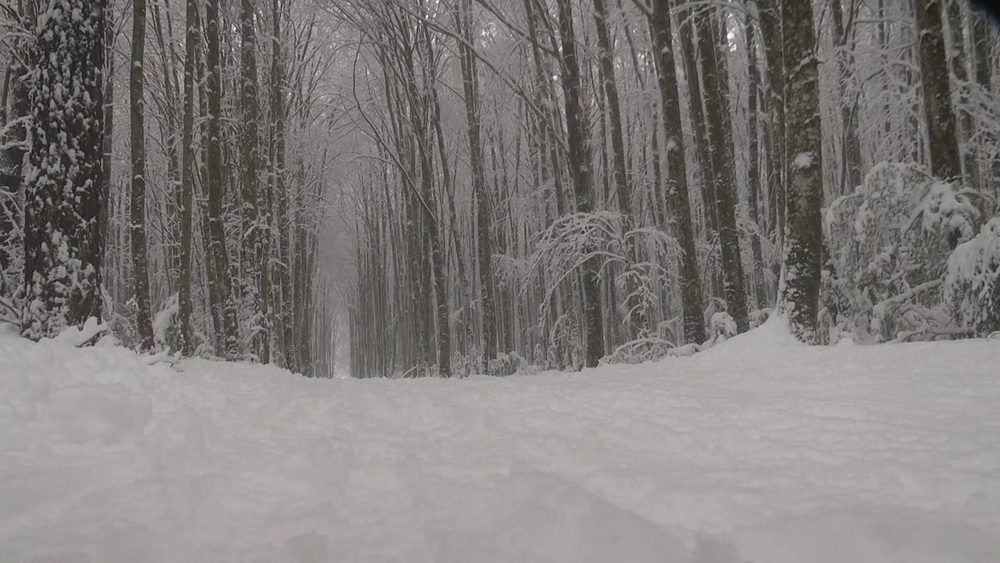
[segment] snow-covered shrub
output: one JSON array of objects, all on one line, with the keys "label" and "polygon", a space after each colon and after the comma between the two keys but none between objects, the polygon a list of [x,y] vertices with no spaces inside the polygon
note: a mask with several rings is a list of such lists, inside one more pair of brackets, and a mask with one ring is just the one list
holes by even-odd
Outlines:
[{"label": "snow-covered shrub", "polygon": [[727,312],[717,312],[712,315],[710,322],[710,338],[701,348],[708,348],[717,344],[724,342],[738,333],[737,327],[733,318]]},{"label": "snow-covered shrub", "polygon": [[[626,231],[623,227],[621,214],[609,211],[598,211],[591,213],[575,213],[560,217],[537,236],[530,262],[515,267],[506,260],[498,261],[498,272],[504,277],[517,270],[528,283],[522,284],[525,288],[544,280],[545,293],[540,318],[548,318],[546,311],[562,281],[572,278],[581,266],[592,260],[599,262],[599,276],[606,277],[611,271],[617,290],[627,295],[620,303],[623,322],[629,322],[631,306],[641,314],[659,307],[658,282],[668,271],[669,265],[675,263],[680,251],[675,239],[659,229],[639,227]],[[636,263],[630,257],[632,247],[642,248],[647,260]],[[566,335],[555,327],[549,327],[550,337],[561,337]],[[550,338],[549,346],[568,348]]]},{"label": "snow-covered shrub", "polygon": [[511,353],[498,355],[496,359],[490,361],[487,367],[487,374],[493,376],[509,376],[519,373],[523,374],[532,373],[536,370],[531,370],[529,362],[514,351],[510,352]]},{"label": "snow-covered shrub", "polygon": [[837,341],[843,333],[852,333],[858,342],[880,342],[894,339],[904,333],[908,338],[936,334],[949,329],[950,317],[942,299],[941,284],[952,247],[974,236],[979,213],[974,203],[975,191],[933,179],[918,165],[883,162],[873,167],[854,191],[835,200],[826,211],[825,222],[827,258],[822,280],[821,322],[830,341]]},{"label": "snow-covered shrub", "polygon": [[154,343],[161,349],[167,348],[175,350],[179,348],[177,345],[178,336],[180,331],[179,320],[179,307],[178,294],[174,293],[168,297],[162,309],[155,314],[152,321],[152,325],[154,337]]},{"label": "snow-covered shrub", "polygon": [[957,246],[948,261],[947,273],[944,284],[945,299],[956,319],[962,326],[973,329],[977,335],[984,336],[1000,330],[1000,240],[1000,218],[994,218],[985,225],[977,236]]},{"label": "snow-covered shrub", "polygon": [[611,353],[600,360],[600,365],[615,364],[638,364],[650,361],[656,361],[668,356],[675,347],[674,343],[667,340],[655,337],[642,337],[622,344]]}]

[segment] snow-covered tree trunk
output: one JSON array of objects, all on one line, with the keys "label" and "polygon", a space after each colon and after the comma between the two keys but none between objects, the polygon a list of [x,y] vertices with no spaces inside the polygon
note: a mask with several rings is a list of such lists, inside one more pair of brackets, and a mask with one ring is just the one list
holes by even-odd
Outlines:
[{"label": "snow-covered tree trunk", "polygon": [[53,337],[69,326],[82,327],[87,317],[101,318],[101,246],[98,218],[101,206],[100,191],[102,164],[104,102],[102,76],[104,68],[105,20],[104,2],[100,0],[48,0],[40,5],[36,30],[36,65],[32,74],[29,166],[25,180],[25,295],[21,318],[21,333],[30,339]]},{"label": "snow-covered tree trunk", "polygon": [[103,139],[102,156],[102,166],[100,188],[100,197],[102,204],[99,213],[99,232],[102,248],[101,258],[103,267],[108,254],[104,251],[107,244],[110,218],[110,210],[112,206],[112,171],[114,116],[114,43],[115,35],[113,13],[114,0],[108,0],[105,9],[105,47],[104,92]]},{"label": "snow-covered tree trunk", "polygon": [[775,167],[770,180],[773,205],[773,225],[776,231],[776,244],[781,249],[785,236],[786,169],[785,108],[784,96],[785,88],[785,56],[782,50],[780,0],[759,0],[759,16],[761,28],[761,37],[765,55],[768,101],[770,112],[771,145],[767,150],[772,156]]},{"label": "snow-covered tree trunk", "polygon": [[815,52],[815,36],[813,32],[813,15],[810,3],[797,0],[783,0],[782,10],[784,75],[788,85],[785,94],[787,197],[787,221],[780,305],[786,312],[792,333],[800,340],[807,343],[818,343],[817,321],[822,259],[822,227],[823,183],[821,157],[821,134],[818,65]]},{"label": "snow-covered tree trunk", "polygon": [[226,247],[226,234],[222,208],[223,186],[222,138],[221,79],[219,27],[219,0],[207,0],[206,5],[205,32],[207,51],[206,85],[208,110],[207,129],[207,187],[210,240],[210,247],[215,268],[216,290],[218,294],[224,344],[224,353],[228,359],[237,359],[240,353],[237,301],[233,294],[233,286],[229,258]]},{"label": "snow-covered tree trunk", "polygon": [[[614,64],[614,52],[608,28],[608,16],[605,0],[594,0],[594,17],[597,30],[599,50],[599,60],[603,82],[603,88],[606,95],[611,138],[615,193],[622,218],[622,231],[623,235],[632,230],[634,223],[628,173],[626,165],[625,147],[621,113],[621,106]],[[634,276],[628,276],[627,281],[625,306],[628,313],[628,323],[631,337],[645,336],[649,329],[646,313],[638,295],[638,285]],[[638,262],[635,238],[628,238],[626,251],[629,265],[633,267]]]},{"label": "snow-covered tree trunk", "polygon": [[[558,18],[561,44],[562,82],[564,92],[569,161],[573,179],[577,213],[592,213],[595,208],[595,198],[592,167],[592,152],[588,119],[589,112],[582,92],[580,66],[577,51],[572,10],[572,0],[558,0]],[[604,352],[603,318],[601,306],[599,272],[600,262],[595,256],[585,262],[582,269],[583,312],[585,333],[585,366],[596,367]]]},{"label": "snow-covered tree trunk", "polygon": [[191,323],[192,307],[192,290],[194,261],[193,242],[193,226],[195,167],[194,140],[194,87],[198,37],[197,24],[197,0],[186,0],[186,19],[183,101],[184,112],[182,138],[182,168],[180,224],[180,251],[178,303],[178,311],[181,329],[179,347],[183,355],[191,355],[194,350],[193,332]]},{"label": "snow-covered tree trunk", "polygon": [[260,189],[258,174],[259,148],[260,144],[258,125],[260,117],[259,101],[257,95],[258,79],[256,61],[256,32],[254,26],[254,10],[250,0],[242,0],[240,13],[241,49],[239,86],[241,114],[240,129],[241,192],[242,250],[240,255],[242,302],[245,315],[249,317],[249,330],[256,333],[251,339],[251,348],[263,364],[269,361],[269,337],[263,317],[260,281],[262,265],[263,231],[262,223],[258,220]]},{"label": "snow-covered tree trunk", "polygon": [[727,148],[732,131],[726,127],[728,108],[725,100],[728,90],[727,85],[721,81],[714,16],[714,10],[705,9],[695,17],[701,62],[704,89],[705,115],[709,138],[711,163],[704,163],[713,169],[712,177],[719,223],[719,241],[721,249],[727,311],[733,318],[740,333],[749,330],[749,324],[741,253],[736,221],[736,195],[734,181],[733,165]]},{"label": "snow-covered tree trunk", "polygon": [[947,180],[959,179],[961,175],[961,165],[957,135],[955,114],[952,106],[942,20],[942,0],[914,0],[919,32],[919,55],[925,117],[928,131],[930,159],[932,172],[936,177]]},{"label": "snow-covered tree trunk", "polygon": [[767,301],[767,293],[764,274],[764,266],[760,233],[761,225],[759,209],[760,187],[760,140],[758,124],[758,101],[761,83],[759,68],[757,61],[756,26],[749,14],[745,21],[745,36],[748,61],[748,111],[747,115],[748,139],[747,197],[749,217],[753,230],[750,234],[753,259],[753,271],[755,302],[757,309],[765,308]]},{"label": "snow-covered tree trunk", "polygon": [[687,343],[702,344],[705,340],[701,284],[696,252],[689,199],[679,100],[673,51],[670,12],[670,0],[654,0],[652,4],[651,33],[656,56],[658,83],[661,99],[661,117],[665,134],[665,148],[667,155],[668,175],[665,188],[669,208],[673,216],[673,232],[681,250],[679,274],[679,282],[681,286],[684,338]]},{"label": "snow-covered tree trunk", "polygon": [[947,9],[948,26],[951,43],[948,50],[950,66],[961,104],[958,110],[957,134],[960,142],[959,149],[962,159],[960,164],[963,172],[963,179],[978,190],[980,184],[975,155],[970,142],[974,129],[974,118],[968,110],[967,96],[969,76],[968,63],[965,46],[964,14],[959,0],[950,0]]},{"label": "snow-covered tree trunk", "polygon": [[492,233],[489,195],[486,190],[485,169],[482,147],[479,104],[478,79],[475,54],[472,47],[474,36],[472,30],[472,6],[470,0],[460,0],[459,5],[458,20],[461,35],[460,50],[469,144],[469,157],[475,201],[475,214],[477,248],[479,255],[480,299],[482,314],[483,361],[485,365],[497,357],[496,329],[496,317],[492,255]]},{"label": "snow-covered tree trunk", "polygon": [[139,350],[150,350],[153,345],[153,337],[147,255],[146,234],[146,162],[144,117],[145,111],[144,88],[144,64],[146,13],[145,0],[133,0],[132,48],[130,70],[130,139],[132,172],[130,190],[129,224],[134,285],[133,298],[136,309],[136,327],[140,339],[138,344]]},{"label": "snow-covered tree trunk", "polygon": [[[855,48],[853,39],[854,15],[849,13],[846,28],[840,0],[830,0],[835,46],[837,50],[836,57],[839,79],[838,95],[840,104],[842,126],[843,130],[841,146],[842,174],[840,196],[851,192],[862,182],[861,158],[857,127],[857,104],[848,99],[847,85],[853,61],[851,54]],[[849,7],[856,9],[853,4]]]}]

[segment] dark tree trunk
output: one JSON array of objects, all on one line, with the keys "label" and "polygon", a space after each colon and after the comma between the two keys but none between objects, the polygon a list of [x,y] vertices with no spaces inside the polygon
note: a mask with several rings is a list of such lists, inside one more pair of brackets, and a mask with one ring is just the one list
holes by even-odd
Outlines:
[{"label": "dark tree trunk", "polygon": [[947,180],[959,179],[961,175],[959,149],[956,132],[956,121],[950,97],[949,75],[942,26],[942,0],[915,0],[919,40],[920,66],[925,115],[928,132],[931,168],[934,176]]},{"label": "dark tree trunk", "polygon": [[198,34],[196,23],[197,19],[197,0],[186,0],[185,53],[183,94],[184,98],[184,108],[182,142],[182,173],[180,223],[180,277],[178,295],[178,308],[181,328],[179,345],[182,353],[188,357],[194,350],[193,332],[191,324],[192,305],[193,233],[193,218],[195,169],[194,146],[194,89]]},{"label": "dark tree trunk", "polygon": [[264,257],[263,252],[264,241],[263,224],[258,218],[258,210],[263,210],[258,179],[260,107],[257,95],[258,79],[256,61],[256,39],[253,6],[250,0],[242,0],[240,16],[241,42],[240,77],[240,104],[242,112],[240,144],[241,186],[242,251],[240,255],[242,300],[243,305],[250,318],[250,331],[255,332],[251,341],[251,348],[262,363],[270,362],[269,335],[264,317],[261,283]]},{"label": "dark tree trunk", "polygon": [[696,18],[704,84],[705,107],[711,153],[711,163],[719,221],[719,236],[722,258],[725,294],[728,312],[734,320],[740,333],[749,329],[742,262],[736,222],[735,205],[736,195],[731,161],[727,147],[732,132],[726,128],[727,105],[724,101],[728,87],[720,79],[716,33],[717,27],[713,19],[714,13],[704,9]]},{"label": "dark tree trunk", "polygon": [[105,10],[105,55],[103,137],[100,197],[102,204],[99,213],[99,237],[102,247],[101,255],[102,267],[105,256],[103,249],[109,238],[109,226],[110,212],[112,205],[112,192],[111,188],[112,172],[114,109],[114,44],[113,0],[108,0]]},{"label": "dark tree trunk", "polygon": [[710,233],[706,238],[710,240],[718,233],[719,227],[717,200],[715,193],[714,170],[709,142],[707,135],[708,128],[706,122],[695,45],[692,36],[695,22],[689,10],[683,9],[678,17],[680,28],[679,33],[685,76],[688,87],[690,115],[695,141],[697,160],[701,174],[701,192],[704,220]]},{"label": "dark tree trunk", "polygon": [[104,103],[102,75],[104,70],[105,18],[104,1],[76,0],[69,2],[50,0],[39,11],[48,15],[36,25],[35,47],[37,72],[30,94],[32,140],[26,186],[25,225],[25,293],[21,321],[21,334],[34,340],[55,336],[69,326],[81,326],[90,317],[101,318],[101,250],[98,220],[101,206],[100,192],[102,164]]},{"label": "dark tree trunk", "polygon": [[834,28],[833,30],[835,45],[839,50],[837,57],[837,64],[839,75],[839,93],[843,134],[841,150],[842,154],[842,175],[840,195],[852,192],[862,181],[860,146],[857,129],[857,104],[849,100],[846,85],[853,63],[853,55],[848,55],[854,51],[853,40],[849,42],[849,36],[854,33],[844,27],[841,0],[830,0]]},{"label": "dark tree trunk", "polygon": [[145,178],[144,79],[143,75],[146,17],[145,0],[133,0],[132,49],[130,71],[130,138],[132,171],[130,195],[130,208],[129,225],[131,237],[131,252],[134,281],[134,300],[137,308],[136,325],[140,339],[138,346],[140,350],[150,350],[153,345],[153,336],[150,310],[151,306],[147,259],[145,205],[146,197]]},{"label": "dark tree trunk", "polygon": [[[620,103],[613,59],[614,55],[609,34],[607,22],[608,16],[604,0],[594,0],[595,17],[600,55],[600,67],[603,78],[603,87],[606,97],[612,145],[615,190],[622,219],[622,235],[627,234],[633,228],[633,215],[629,181],[626,163]],[[631,337],[647,334],[649,328],[645,310],[639,298],[637,281],[633,276],[629,275],[626,285],[627,295],[625,305],[628,312],[628,318]],[[626,252],[631,268],[638,262],[635,239],[630,237],[626,243]]]},{"label": "dark tree trunk", "polygon": [[762,0],[758,3],[761,26],[761,36],[765,55],[767,71],[767,87],[769,107],[771,111],[771,145],[767,150],[772,154],[776,169],[771,179],[775,211],[774,223],[777,247],[782,250],[785,235],[785,194],[787,180],[785,166],[786,157],[785,120],[785,65],[782,47],[780,0]]},{"label": "dark tree trunk", "polygon": [[219,0],[207,0],[206,5],[206,18],[207,72],[206,88],[209,113],[207,123],[208,142],[207,155],[207,187],[210,240],[210,248],[215,269],[216,286],[222,310],[220,314],[226,358],[234,361],[240,354],[240,346],[237,305],[233,292],[229,258],[226,247],[226,237],[224,219],[222,215],[223,182],[222,159],[221,96],[221,76],[219,30]]},{"label": "dark tree trunk", "polygon": [[461,8],[458,15],[460,28],[463,40],[460,44],[460,50],[467,121],[471,171],[475,198],[476,220],[481,296],[483,352],[484,367],[488,367],[490,361],[496,358],[497,351],[496,332],[496,316],[492,259],[492,236],[490,203],[485,180],[485,166],[482,148],[479,104],[478,81],[475,54],[471,46],[473,40],[471,4],[470,0],[462,0],[460,4]]},{"label": "dark tree trunk", "polygon": [[[572,0],[558,0],[558,15],[561,45],[562,72],[570,166],[575,188],[575,196],[578,213],[592,213],[595,208],[595,195],[592,168],[592,154],[586,103],[582,91],[580,70],[573,25]],[[596,367],[604,352],[603,324],[599,275],[600,263],[598,258],[592,257],[585,262],[582,269],[583,312],[585,335],[585,366]]]},{"label": "dark tree trunk", "polygon": [[782,293],[780,299],[786,311],[792,333],[801,341],[812,344],[818,343],[817,320],[820,287],[822,244],[822,224],[821,209],[823,202],[822,154],[818,74],[818,63],[816,59],[812,9],[809,3],[795,0],[783,0],[783,48],[788,88],[785,95],[787,126],[787,160],[785,164],[788,175],[787,198],[788,229],[786,234]]},{"label": "dark tree trunk", "polygon": [[969,80],[969,74],[965,46],[965,39],[962,8],[959,0],[951,0],[948,4],[947,13],[951,43],[948,52],[950,56],[950,68],[958,86],[957,90],[962,96],[963,107],[957,111],[958,123],[959,149],[962,156],[961,164],[965,181],[978,190],[980,184],[975,155],[970,144],[970,139],[973,133],[974,125],[973,117],[968,110],[968,100],[965,87]]},{"label": "dark tree trunk", "polygon": [[745,35],[748,60],[748,170],[747,196],[749,217],[754,231],[750,234],[753,257],[755,305],[757,309],[765,308],[767,301],[766,286],[764,278],[764,268],[760,235],[761,224],[759,210],[760,186],[760,148],[758,128],[758,98],[760,90],[760,75],[757,61],[756,24],[748,16],[745,23]]},{"label": "dark tree trunk", "polygon": [[681,250],[679,274],[682,298],[684,336],[685,342],[699,344],[705,342],[705,333],[701,286],[691,217],[676,73],[673,51],[670,12],[670,0],[654,0],[651,23],[651,31],[657,64],[658,84],[661,96],[661,115],[665,137],[668,173],[666,188],[668,206],[672,213],[674,234]]}]

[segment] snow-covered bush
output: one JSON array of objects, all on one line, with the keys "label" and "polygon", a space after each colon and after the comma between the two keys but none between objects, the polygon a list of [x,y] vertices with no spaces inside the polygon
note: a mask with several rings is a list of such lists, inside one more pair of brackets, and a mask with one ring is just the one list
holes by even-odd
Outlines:
[{"label": "snow-covered bush", "polygon": [[957,246],[948,261],[947,273],[944,284],[945,299],[956,319],[962,326],[973,329],[977,335],[984,336],[1000,330],[1000,240],[1000,218],[994,218],[985,225],[977,236]]},{"label": "snow-covered bush", "polygon": [[158,348],[178,349],[177,342],[180,330],[179,321],[179,304],[177,292],[169,296],[166,301],[163,308],[155,314],[152,322],[152,326],[154,335],[154,342]]},{"label": "snow-covered bush", "polygon": [[902,333],[909,337],[938,334],[949,329],[950,317],[942,299],[941,284],[952,248],[974,236],[979,213],[974,203],[975,191],[933,179],[918,165],[883,162],[873,167],[854,191],[835,200],[826,211],[825,222],[827,259],[823,279],[821,319],[830,341],[837,341],[843,333],[851,333],[858,342],[880,342],[895,339]]},{"label": "snow-covered bush", "polygon": [[626,342],[619,346],[610,354],[600,360],[600,365],[615,364],[638,364],[650,361],[657,361],[669,355],[676,348],[674,343],[664,339],[655,337],[643,337]]},{"label": "snow-covered bush", "polygon": [[487,374],[493,376],[507,376],[517,374],[530,374],[537,373],[538,370],[516,352],[512,351],[507,354],[501,354],[495,359],[490,361],[487,368]]}]

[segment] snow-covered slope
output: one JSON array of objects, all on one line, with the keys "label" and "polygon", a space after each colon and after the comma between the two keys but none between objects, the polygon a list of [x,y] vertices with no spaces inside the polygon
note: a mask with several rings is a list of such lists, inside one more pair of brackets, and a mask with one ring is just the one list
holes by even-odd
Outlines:
[{"label": "snow-covered slope", "polygon": [[668,359],[659,364],[496,379],[397,381],[309,380],[273,368],[192,360],[175,366],[147,365],[126,349],[78,348],[50,341],[34,344],[0,333],[0,561],[121,562],[148,561],[457,561],[654,561],[714,563],[1000,561],[1000,341],[810,348],[796,344],[774,319],[758,329],[693,357]]}]

